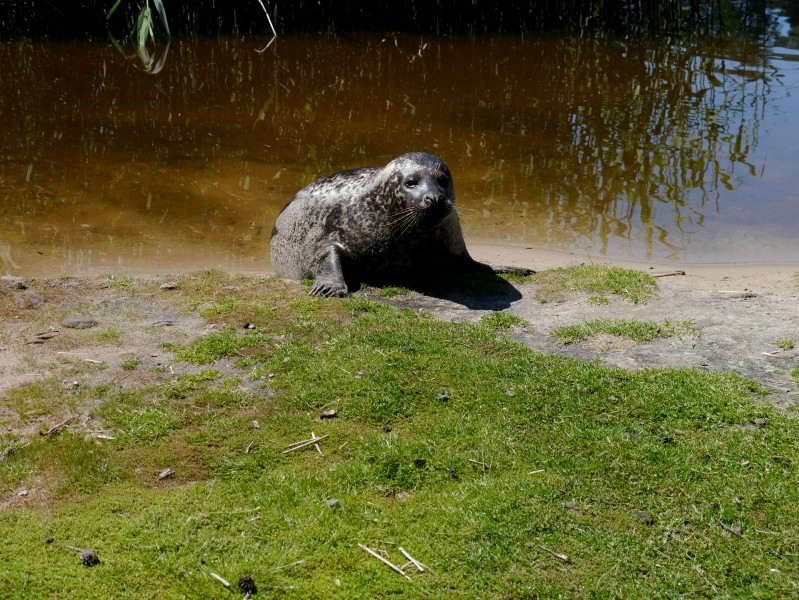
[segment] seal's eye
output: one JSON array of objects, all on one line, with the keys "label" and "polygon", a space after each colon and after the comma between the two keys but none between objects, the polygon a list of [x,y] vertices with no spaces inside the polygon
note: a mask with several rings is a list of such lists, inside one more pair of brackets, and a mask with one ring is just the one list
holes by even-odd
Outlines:
[{"label": "seal's eye", "polygon": [[417,186],[417,181],[413,179],[407,179],[404,184],[406,188],[411,189]]},{"label": "seal's eye", "polygon": [[437,177],[437,183],[442,187],[446,187],[449,183],[449,178],[443,175],[441,175]]}]

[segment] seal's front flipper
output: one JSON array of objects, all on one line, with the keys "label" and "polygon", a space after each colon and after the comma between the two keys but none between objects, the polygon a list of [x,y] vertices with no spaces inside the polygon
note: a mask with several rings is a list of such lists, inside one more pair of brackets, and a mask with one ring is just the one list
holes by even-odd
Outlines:
[{"label": "seal's front flipper", "polygon": [[316,274],[316,278],[310,291],[310,295],[316,295],[324,297],[343,297],[348,291],[348,287],[344,278],[341,262],[341,254],[342,248],[340,244],[335,244],[330,246],[328,250],[320,262]]}]

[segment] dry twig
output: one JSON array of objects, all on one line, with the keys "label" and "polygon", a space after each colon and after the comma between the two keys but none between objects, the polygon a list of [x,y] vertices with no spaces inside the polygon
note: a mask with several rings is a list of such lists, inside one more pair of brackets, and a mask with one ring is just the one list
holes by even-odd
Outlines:
[{"label": "dry twig", "polygon": [[656,278],[672,276],[681,276],[686,274],[687,273],[683,270],[674,270],[676,271],[666,272],[668,273],[655,274],[654,277]]},{"label": "dry twig", "polygon": [[558,559],[565,563],[569,564],[572,562],[570,557],[568,555],[556,552],[540,544],[539,547]]},{"label": "dry twig", "polygon": [[59,431],[64,428],[73,421],[75,417],[70,417],[64,421],[52,427],[46,432],[40,432],[40,435],[45,436],[51,435]]},{"label": "dry twig", "polygon": [[420,572],[424,572],[425,569],[430,569],[421,563],[414,558],[403,548],[399,546],[399,550]]},{"label": "dry twig", "polygon": [[328,435],[323,435],[325,436],[315,437],[309,440],[305,440],[300,442],[296,442],[290,445],[287,449],[283,451],[283,455],[305,447],[314,445],[318,445],[318,442],[328,438]]},{"label": "dry twig", "polygon": [[376,558],[407,579],[411,582],[411,578],[399,567],[381,556],[371,549],[366,546],[362,544],[357,545]]},{"label": "dry twig", "polygon": [[784,556],[770,549],[764,545],[754,540],[752,540],[746,537],[739,531],[727,525],[719,518],[715,518],[716,522],[726,531],[753,545],[757,546],[769,554],[781,560],[788,560]]}]

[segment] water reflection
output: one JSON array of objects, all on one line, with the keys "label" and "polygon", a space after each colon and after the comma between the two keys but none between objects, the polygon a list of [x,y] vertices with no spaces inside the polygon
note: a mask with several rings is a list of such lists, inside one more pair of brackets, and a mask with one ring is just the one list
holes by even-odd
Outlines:
[{"label": "water reflection", "polygon": [[362,35],[334,38],[280,37],[267,48],[268,39],[174,40],[162,71],[155,78],[133,68],[109,43],[1,42],[0,73],[13,73],[1,97],[0,213],[1,271],[43,274],[104,271],[161,272],[212,266],[235,270],[269,270],[267,239],[276,214],[297,189],[319,174],[342,168],[380,164],[405,151],[424,150],[440,154],[453,170],[467,239],[578,250],[631,258],[701,262],[796,260],[799,248],[792,224],[799,222],[799,202],[793,158],[799,138],[799,115],[793,98],[799,62],[792,50],[773,51],[761,43],[630,42],[557,36],[528,39],[509,37],[451,39]]}]

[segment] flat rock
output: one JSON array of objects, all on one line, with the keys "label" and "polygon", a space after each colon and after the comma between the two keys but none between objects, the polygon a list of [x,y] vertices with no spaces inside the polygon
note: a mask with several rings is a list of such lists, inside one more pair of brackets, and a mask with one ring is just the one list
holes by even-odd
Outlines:
[{"label": "flat rock", "polygon": [[85,329],[92,328],[100,323],[96,320],[91,318],[85,317],[78,317],[64,320],[62,324],[64,327],[76,329]]}]

